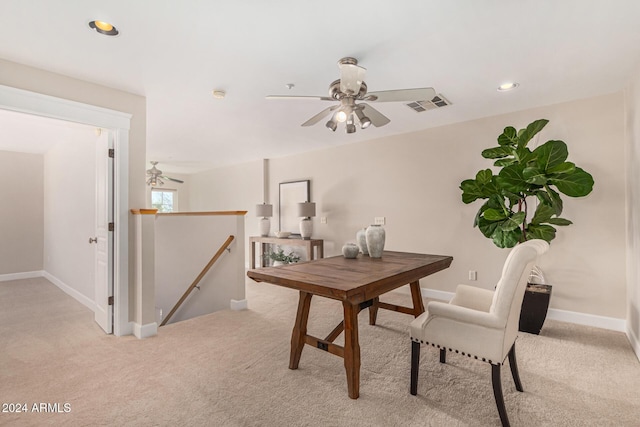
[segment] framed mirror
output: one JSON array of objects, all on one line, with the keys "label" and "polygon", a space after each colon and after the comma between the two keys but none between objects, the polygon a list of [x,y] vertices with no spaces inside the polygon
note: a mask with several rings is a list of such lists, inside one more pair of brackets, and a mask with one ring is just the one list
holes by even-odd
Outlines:
[{"label": "framed mirror", "polygon": [[279,230],[291,232],[294,235],[300,235],[299,225],[300,219],[297,212],[297,203],[306,202],[310,201],[310,180],[301,180],[299,181],[284,182],[279,184]]}]

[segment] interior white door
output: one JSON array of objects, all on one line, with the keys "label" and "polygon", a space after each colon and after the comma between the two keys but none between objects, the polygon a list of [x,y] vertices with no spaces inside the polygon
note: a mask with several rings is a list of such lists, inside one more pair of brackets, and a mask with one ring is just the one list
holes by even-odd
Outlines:
[{"label": "interior white door", "polygon": [[96,153],[96,213],[95,232],[96,244],[95,267],[95,320],[106,333],[113,333],[113,303],[112,299],[113,293],[113,232],[109,232],[109,225],[113,220],[113,159],[109,155],[109,151],[113,146],[113,132],[103,130],[97,142]]}]

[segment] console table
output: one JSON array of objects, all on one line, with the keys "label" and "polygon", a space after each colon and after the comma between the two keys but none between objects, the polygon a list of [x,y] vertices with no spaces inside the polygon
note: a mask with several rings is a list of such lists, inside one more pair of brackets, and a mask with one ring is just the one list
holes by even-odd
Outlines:
[{"label": "console table", "polygon": [[258,267],[263,267],[263,255],[266,250],[266,245],[271,244],[291,246],[302,246],[306,248],[308,260],[323,258],[323,239],[314,239],[306,240],[299,238],[286,238],[251,236],[249,239],[251,251],[250,269],[256,269],[256,255],[255,244],[259,242],[259,248],[260,252],[258,258],[259,258]]}]

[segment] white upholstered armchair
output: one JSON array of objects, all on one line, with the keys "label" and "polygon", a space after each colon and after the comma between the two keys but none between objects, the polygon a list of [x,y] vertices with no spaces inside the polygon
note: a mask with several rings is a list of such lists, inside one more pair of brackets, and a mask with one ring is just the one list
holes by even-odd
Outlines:
[{"label": "white upholstered armchair", "polygon": [[515,340],[517,335],[522,302],[529,274],[539,255],[543,254],[550,247],[546,241],[536,239],[519,244],[511,250],[505,262],[500,279],[494,291],[487,290],[464,285],[458,285],[454,298],[448,303],[432,301],[427,305],[427,311],[415,319],[410,326],[410,335],[412,344],[410,393],[416,396],[421,344],[429,345],[440,349],[440,362],[445,363],[447,350],[491,364],[493,389],[497,407],[503,426],[509,425],[503,397],[500,376],[500,369],[508,355],[512,375],[517,391],[523,391],[517,368],[515,353]]}]

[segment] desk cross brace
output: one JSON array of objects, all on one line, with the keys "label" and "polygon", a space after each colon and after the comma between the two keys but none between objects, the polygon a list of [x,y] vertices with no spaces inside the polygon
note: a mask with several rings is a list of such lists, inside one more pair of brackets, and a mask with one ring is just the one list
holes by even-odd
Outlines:
[{"label": "desk cross brace", "polygon": [[[345,362],[349,386],[349,396],[354,399],[358,397],[357,381],[348,378],[356,372],[350,373],[355,367],[359,372],[360,360],[360,351],[356,336],[351,333],[345,339],[355,340],[351,344],[349,360],[355,356],[355,360],[347,361],[345,354],[345,347],[333,343],[344,331],[344,320],[339,323],[324,340],[307,334],[307,324],[312,294],[300,290],[300,299],[296,316],[296,321],[291,338],[291,356],[289,362],[289,369],[297,369],[304,346],[306,344],[343,358]],[[345,316],[351,327],[357,329],[357,315],[363,310],[369,307],[369,324],[375,326],[379,308],[412,315],[416,317],[425,312],[418,281],[410,283],[413,308],[380,302],[377,296],[354,306],[349,310],[345,310]]]}]

